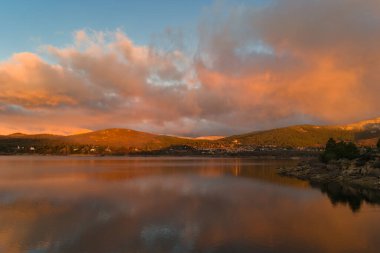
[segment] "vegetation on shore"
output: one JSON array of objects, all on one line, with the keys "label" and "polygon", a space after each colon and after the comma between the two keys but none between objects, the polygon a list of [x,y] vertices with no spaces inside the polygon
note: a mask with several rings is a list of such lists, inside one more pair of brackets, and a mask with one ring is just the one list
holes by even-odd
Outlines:
[{"label": "vegetation on shore", "polygon": [[327,142],[324,152],[321,155],[321,161],[325,162],[326,163],[332,160],[347,159],[351,160],[357,158],[359,155],[359,150],[356,145],[352,142],[347,142],[341,141],[337,142],[332,138],[330,138]]},{"label": "vegetation on shore", "polygon": [[279,168],[278,171],[279,175],[294,177],[314,183],[322,184],[331,183],[336,183],[380,191],[380,150],[378,145],[376,149],[370,148],[362,148],[361,152],[353,143],[336,142],[331,138],[326,145],[326,149],[322,154],[319,160],[307,160],[300,162],[297,166],[288,168]]}]

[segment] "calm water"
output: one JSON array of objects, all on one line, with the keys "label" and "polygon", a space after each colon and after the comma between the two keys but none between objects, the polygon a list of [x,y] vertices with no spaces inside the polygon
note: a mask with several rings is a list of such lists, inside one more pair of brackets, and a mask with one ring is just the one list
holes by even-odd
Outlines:
[{"label": "calm water", "polygon": [[380,199],[376,192],[359,191],[337,185],[311,186],[304,182],[277,176],[274,169],[280,166],[294,163],[294,161],[274,161],[239,159],[166,158],[116,158],[14,157],[0,157],[0,252],[11,253],[25,252],[30,253],[61,252],[86,253],[153,252],[348,252],[380,252]]}]

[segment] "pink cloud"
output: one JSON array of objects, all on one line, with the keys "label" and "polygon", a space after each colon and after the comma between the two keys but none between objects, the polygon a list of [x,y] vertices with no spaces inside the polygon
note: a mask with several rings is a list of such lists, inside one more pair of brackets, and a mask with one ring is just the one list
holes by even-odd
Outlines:
[{"label": "pink cloud", "polygon": [[0,63],[0,127],[3,133],[10,133],[16,129],[23,132],[48,131],[69,133],[71,129],[97,129],[111,127],[125,127],[154,132],[189,135],[212,134],[227,134],[299,123],[342,123],[380,116],[380,78],[378,74],[380,63],[380,55],[377,43],[380,39],[380,6],[376,0],[361,2],[350,0],[318,1],[287,0],[277,1],[260,8],[245,6],[245,8],[216,5],[205,14],[206,18],[200,21],[198,47],[194,56],[177,49],[165,51],[157,47],[137,45],[121,31],[109,32],[87,31],[83,30],[75,32],[72,46],[61,48],[50,45],[43,48],[49,57],[49,61],[34,53],[17,53],[8,60]]}]

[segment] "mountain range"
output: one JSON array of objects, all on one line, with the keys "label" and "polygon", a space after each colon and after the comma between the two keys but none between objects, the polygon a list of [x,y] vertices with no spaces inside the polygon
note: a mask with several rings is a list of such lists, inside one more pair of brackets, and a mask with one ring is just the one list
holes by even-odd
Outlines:
[{"label": "mountain range", "polygon": [[368,120],[346,125],[328,126],[304,125],[299,125],[262,131],[258,131],[245,134],[232,136],[223,139],[228,142],[236,141],[244,145],[252,145],[265,146],[269,145],[278,146],[303,147],[317,147],[324,146],[329,138],[333,138],[338,140],[351,141],[361,145],[372,146],[376,145],[378,138],[380,138],[380,118],[375,118],[377,119]]},{"label": "mountain range", "polygon": [[256,131],[239,135],[225,137],[215,136],[208,137],[188,138],[155,134],[125,129],[108,129],[73,135],[65,136],[46,134],[39,134],[31,135],[19,133],[15,133],[10,135],[0,135],[0,153],[12,153],[16,151],[24,150],[33,151],[38,149],[48,153],[57,153],[68,152],[72,153],[76,151],[88,153],[95,148],[104,150],[108,149],[117,150],[123,153],[134,151],[147,151],[164,149],[173,146],[184,145],[196,148],[213,148],[256,147],[260,146],[275,147],[323,147],[330,137],[339,140],[352,141],[360,145],[374,146],[380,136],[380,118],[364,121],[352,124],[333,126],[299,125],[260,131]]}]

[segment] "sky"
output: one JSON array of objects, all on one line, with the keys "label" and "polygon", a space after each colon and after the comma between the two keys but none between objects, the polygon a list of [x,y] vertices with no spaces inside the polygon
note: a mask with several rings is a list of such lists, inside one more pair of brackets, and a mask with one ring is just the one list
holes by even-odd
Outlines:
[{"label": "sky", "polygon": [[189,136],[233,134],[297,124],[344,124],[380,116],[380,52],[378,44],[380,40],[380,1],[373,0],[249,0],[135,1],[81,1],[3,0],[0,11],[0,134],[9,134],[13,132],[71,134],[92,130],[119,127],[164,134]]},{"label": "sky", "polygon": [[208,0],[176,1],[172,0],[157,1],[153,0],[133,0],[129,1],[111,0],[83,0],[79,1],[73,0],[60,1],[38,0],[33,1],[25,0],[4,0],[0,9],[0,28],[2,35],[0,54],[0,59],[5,59],[15,52],[28,51],[35,52],[41,44],[52,44],[62,46],[72,42],[72,35],[76,30],[89,29],[100,31],[113,31],[120,28],[137,43],[144,44],[150,43],[153,37],[168,28],[179,28],[193,31],[196,27],[196,22],[202,12],[212,2]]}]

